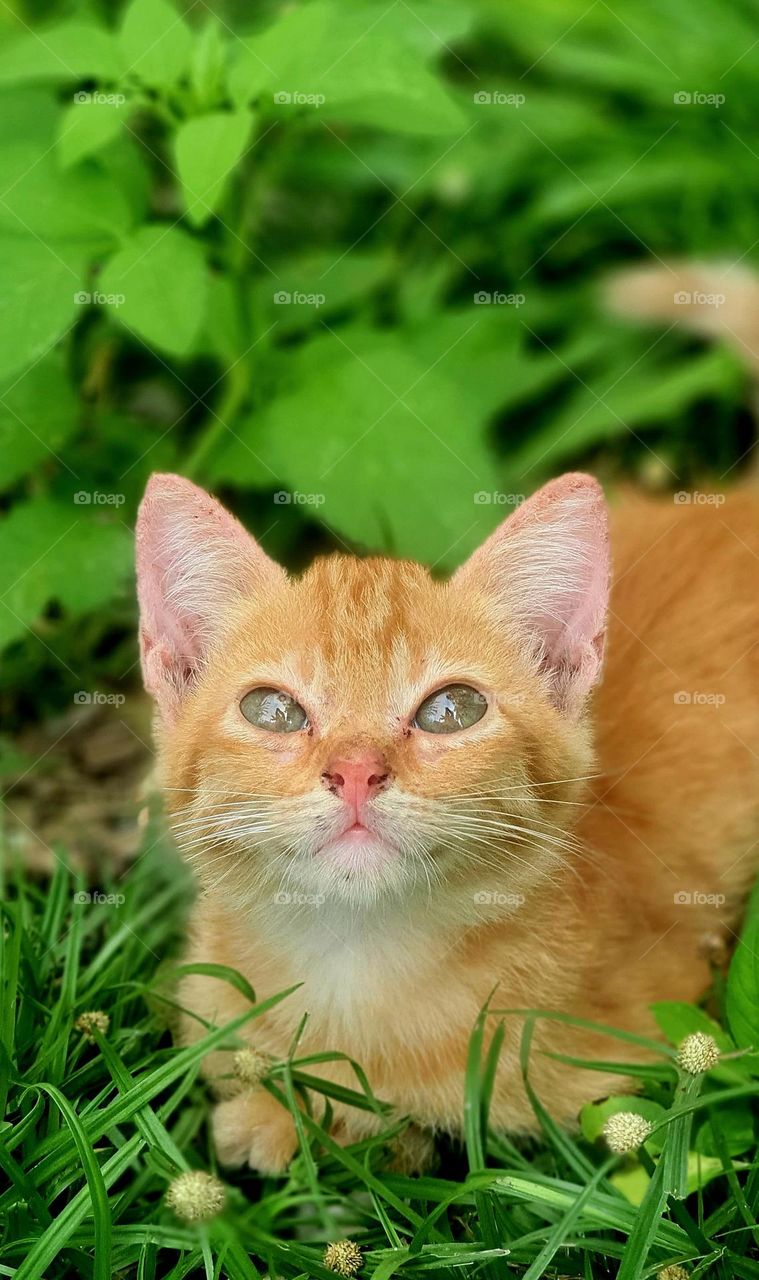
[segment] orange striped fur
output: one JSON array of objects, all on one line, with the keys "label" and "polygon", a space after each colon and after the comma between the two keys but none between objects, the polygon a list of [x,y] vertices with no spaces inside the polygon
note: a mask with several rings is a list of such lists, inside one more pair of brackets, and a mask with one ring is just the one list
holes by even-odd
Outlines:
[{"label": "orange striped fur", "polygon": [[[309,1015],[298,1053],[337,1051],[362,1063],[377,1095],[427,1130],[461,1131],[467,1041],[478,1012],[494,988],[493,1008],[556,1010],[653,1035],[652,1000],[697,1000],[709,983],[708,951],[733,935],[759,847],[759,503],[751,492],[735,492],[724,502],[622,499],[612,513],[612,588],[604,675],[591,693],[601,641],[595,633],[603,572],[586,585],[593,597],[565,686],[548,682],[546,649],[536,650],[518,618],[532,587],[501,591],[518,543],[491,544],[447,583],[411,562],[338,556],[318,560],[299,578],[284,576],[213,502],[182,480],[158,477],[145,497],[138,537],[146,680],[159,705],[157,732],[161,772],[177,840],[196,871],[199,888],[185,959],[230,965],[245,975],[262,999],[299,982],[297,992],[250,1026],[249,1041],[260,1051],[283,1056],[304,1013]],[[371,749],[383,753],[393,783],[373,800],[378,826],[395,845],[392,856],[374,846],[345,859],[312,852],[311,835],[337,802],[319,782],[330,758]],[[264,1089],[235,1091],[226,1054],[214,1054],[206,1065],[219,1091],[214,1127],[221,1160],[276,1171],[284,1167],[297,1146],[291,1117]],[[593,1033],[546,1021],[538,1024],[530,1078],[540,1097],[558,1118],[572,1124],[583,1102],[620,1088],[621,1078],[575,1069],[540,1054],[542,1047],[585,1058],[628,1057],[635,1051]],[[490,702],[485,719],[457,735],[424,734],[410,727],[409,715],[429,691],[458,679],[482,689]],[[510,1014],[490,1117],[494,1126],[524,1132],[535,1124],[518,1071],[520,1017]],[[256,684],[285,689],[308,709],[313,727],[300,735],[266,733],[243,720],[238,702]],[[183,980],[178,999],[205,1019],[223,1023],[246,1009],[245,998],[225,982],[193,974]],[[594,481],[569,476],[526,506],[521,528],[538,540],[543,514],[579,491],[600,504]],[[360,1138],[375,1123],[370,1114],[335,1104],[335,1131],[342,1142]],[[324,1075],[357,1087],[347,1063],[318,1068]],[[599,532],[585,523],[590,556],[602,556]],[[203,1035],[202,1023],[185,1018],[182,1039]]]}]

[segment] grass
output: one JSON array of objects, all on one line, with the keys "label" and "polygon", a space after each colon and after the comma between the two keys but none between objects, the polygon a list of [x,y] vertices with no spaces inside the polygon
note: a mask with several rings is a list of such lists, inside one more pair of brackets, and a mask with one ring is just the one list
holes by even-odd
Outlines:
[{"label": "grass", "polygon": [[[472,1035],[466,1077],[464,1142],[440,1141],[438,1166],[430,1176],[408,1177],[389,1169],[388,1140],[399,1133],[398,1123],[380,1136],[342,1150],[327,1134],[331,1097],[365,1108],[380,1108],[357,1064],[354,1091],[318,1081],[319,1060],[292,1058],[273,1067],[264,1085],[295,1109],[294,1096],[308,1083],[311,1109],[302,1114],[301,1151],[285,1177],[262,1179],[252,1173],[223,1173],[227,1199],[223,1212],[203,1227],[183,1223],[165,1204],[166,1189],[176,1176],[190,1167],[218,1173],[208,1129],[209,1098],[198,1071],[204,1050],[250,1032],[265,1003],[255,1003],[229,1027],[210,1029],[200,1045],[177,1050],[167,1030],[172,1011],[166,982],[177,967],[183,922],[192,891],[186,873],[159,837],[120,883],[102,887],[124,901],[80,901],[84,887],[61,861],[50,883],[37,883],[6,867],[0,976],[0,1161],[6,1186],[0,1195],[0,1276],[31,1278],[182,1277],[330,1277],[322,1262],[327,1243],[349,1237],[363,1249],[362,1276],[517,1277],[648,1277],[666,1265],[681,1263],[692,1276],[759,1278],[759,1167],[754,1129],[759,1082],[752,1054],[726,1060],[707,1076],[687,1077],[676,1065],[674,1048],[663,1045],[648,1066],[626,1067],[622,1032],[618,1070],[639,1076],[642,1099],[633,1104],[656,1122],[654,1133],[637,1157],[612,1156],[598,1134],[605,1115],[626,1105],[615,1101],[584,1109],[580,1135],[561,1130],[531,1092],[542,1137],[526,1142],[487,1132],[488,1099],[502,1038],[497,1029],[509,1015],[484,1008]],[[710,1024],[702,1012],[683,1005],[661,1005],[656,1016],[671,1039]],[[73,1025],[83,1011],[107,1012],[109,1031],[89,1042]],[[528,1071],[535,1013],[526,1019],[521,1062]],[[223,976],[245,989],[241,977],[228,971]]]}]

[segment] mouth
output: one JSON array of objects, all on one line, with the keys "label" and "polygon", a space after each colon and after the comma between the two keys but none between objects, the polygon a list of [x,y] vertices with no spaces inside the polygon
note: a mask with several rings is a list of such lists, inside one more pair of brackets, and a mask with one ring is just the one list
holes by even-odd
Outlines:
[{"label": "mouth", "polygon": [[360,821],[354,821],[350,826],[346,827],[342,833],[337,838],[340,840],[349,840],[355,842],[359,842],[368,838],[373,838],[376,834]]},{"label": "mouth", "polygon": [[354,820],[340,831],[330,836],[317,851],[317,856],[355,871],[365,867],[376,866],[393,858],[397,852],[394,846],[380,833],[359,820]]}]

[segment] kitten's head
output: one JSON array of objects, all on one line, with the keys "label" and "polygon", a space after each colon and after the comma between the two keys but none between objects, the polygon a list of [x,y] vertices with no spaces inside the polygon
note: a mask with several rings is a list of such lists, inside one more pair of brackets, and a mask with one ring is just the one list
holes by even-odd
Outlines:
[{"label": "kitten's head", "polygon": [[365,908],[389,898],[442,895],[489,910],[507,911],[566,856],[565,827],[592,759],[584,709],[601,666],[608,578],[606,514],[600,486],[587,475],[564,475],[523,504],[446,583],[415,563],[337,555],[317,560],[301,577],[289,577],[218,503],[183,478],[154,475],[139,512],[137,549],[142,659],[146,686],[156,701],[161,766],[177,837],[205,886],[235,897],[242,911],[255,900],[305,902],[337,899]]}]

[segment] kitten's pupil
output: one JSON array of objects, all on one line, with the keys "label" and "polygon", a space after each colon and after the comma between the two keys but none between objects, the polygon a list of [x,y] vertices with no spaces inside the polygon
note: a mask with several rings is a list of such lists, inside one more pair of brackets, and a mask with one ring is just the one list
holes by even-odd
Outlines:
[{"label": "kitten's pupil", "polygon": [[470,686],[462,684],[455,684],[436,691],[423,701],[417,711],[413,722],[416,727],[431,733],[448,733],[457,732],[476,724],[483,716],[487,708],[487,700],[479,691]]},{"label": "kitten's pupil", "polygon": [[240,702],[240,708],[244,717],[253,725],[274,732],[294,732],[307,728],[309,724],[306,712],[290,695],[283,691],[267,687],[262,687],[250,691]]}]

